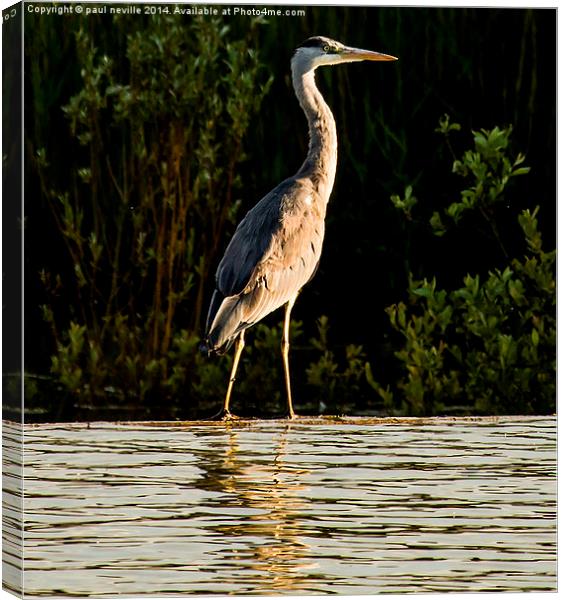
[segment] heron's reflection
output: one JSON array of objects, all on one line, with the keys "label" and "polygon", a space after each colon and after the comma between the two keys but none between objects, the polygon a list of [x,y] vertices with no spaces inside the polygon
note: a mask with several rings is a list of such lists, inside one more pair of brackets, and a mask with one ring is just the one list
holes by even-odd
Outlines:
[{"label": "heron's reflection", "polygon": [[[244,582],[244,569],[249,570],[248,581],[252,583],[253,591],[282,590],[304,590],[308,571],[313,566],[308,545],[302,539],[304,532],[301,527],[300,514],[306,502],[303,498],[306,487],[302,482],[309,470],[297,468],[286,461],[288,438],[292,426],[288,422],[283,429],[268,432],[268,448],[261,444],[259,452],[248,450],[242,440],[248,439],[244,432],[241,438],[240,425],[227,423],[216,445],[218,451],[212,456],[207,456],[205,464],[199,466],[204,469],[203,477],[195,484],[204,489],[221,492],[217,502],[225,511],[225,519],[210,528],[222,535],[233,538],[233,546],[225,552],[225,561],[236,561],[240,571],[237,586]],[[256,571],[263,572],[267,577],[256,577]],[[243,547],[237,542],[245,540]]]}]

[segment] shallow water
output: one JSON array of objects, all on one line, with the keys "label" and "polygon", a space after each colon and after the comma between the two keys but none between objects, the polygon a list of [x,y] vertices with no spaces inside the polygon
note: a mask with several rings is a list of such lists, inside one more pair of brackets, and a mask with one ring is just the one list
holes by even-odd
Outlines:
[{"label": "shallow water", "polygon": [[[26,426],[25,431],[25,569],[25,595],[214,594],[373,594],[383,592],[556,591],[556,447],[556,420],[547,418],[409,420],[285,421],[169,425],[110,424]],[[16,501],[8,488],[5,492],[6,519]],[[14,570],[7,569],[6,585],[16,587]]]}]

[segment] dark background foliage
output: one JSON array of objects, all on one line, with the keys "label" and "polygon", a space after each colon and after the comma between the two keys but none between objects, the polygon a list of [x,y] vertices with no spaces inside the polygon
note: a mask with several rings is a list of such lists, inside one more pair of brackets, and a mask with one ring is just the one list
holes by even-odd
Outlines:
[{"label": "dark background foliage", "polygon": [[[328,213],[324,253],[317,275],[300,296],[293,313],[299,328],[292,353],[298,409],[316,412],[323,405],[340,412],[384,411],[380,398],[358,385],[364,361],[378,366],[386,384],[399,377],[394,357],[399,337],[391,330],[385,307],[406,299],[410,273],[415,278],[436,277],[441,288],[460,288],[467,273],[486,275],[492,269],[505,267],[507,256],[521,256],[526,248],[516,217],[524,209],[540,205],[539,220],[545,249],[555,246],[555,10],[542,9],[304,7],[305,17],[220,17],[212,26],[230,28],[217,43],[216,61],[225,61],[227,44],[242,40],[252,50],[247,65],[258,63],[255,95],[265,94],[261,103],[247,109],[249,122],[239,147],[228,151],[241,153],[232,187],[218,187],[233,206],[232,216],[225,221],[220,242],[206,258],[200,293],[188,297],[174,317],[174,334],[184,341],[201,334],[215,266],[239,218],[278,182],[298,170],[308,146],[306,122],[291,89],[289,63],[294,48],[308,36],[323,34],[352,45],[397,55],[398,63],[356,64],[318,70],[316,79],[335,116],[339,137],[339,167]],[[50,377],[56,341],[39,307],[51,303],[39,272],[59,273],[63,284],[58,291],[56,321],[67,324],[76,314],[76,298],[67,284],[74,270],[55,221],[47,189],[76,190],[78,169],[87,161],[101,169],[100,207],[110,211],[116,195],[104,165],[119,159],[111,153],[111,114],[104,105],[96,115],[103,144],[97,156],[78,144],[64,107],[85,88],[84,69],[93,71],[103,55],[110,58],[115,80],[124,80],[132,65],[128,38],[149,35],[166,37],[171,21],[150,15],[127,19],[105,15],[57,17],[26,15],[25,83],[26,231],[25,265],[26,305],[26,371],[49,382],[42,393],[40,383],[30,388],[28,403],[38,418],[87,418],[103,414],[111,402],[99,397],[81,401]],[[424,220],[459,197],[460,183],[451,172],[452,155],[435,128],[445,112],[467,132],[462,148],[471,146],[470,130],[512,126],[513,155],[522,151],[532,171],[511,188],[496,215],[506,248],[506,256],[494,239],[478,235],[470,219],[452,235],[436,238],[423,227],[411,227],[388,199],[412,184],[419,202],[417,219]],[[155,387],[158,398],[117,403],[128,408],[108,414],[133,417],[193,417],[220,403],[230,359],[207,366],[177,342],[176,361],[185,353],[190,372],[176,373],[175,387]],[[268,317],[243,363],[236,392],[241,412],[257,413],[283,401],[275,331],[282,315]],[[186,64],[199,60],[196,30],[208,17],[175,17],[178,45],[167,58],[171,63]],[[146,130],[163,128],[147,114],[136,117]],[[215,165],[228,170],[229,154],[218,149]],[[308,364],[328,364],[325,389],[319,367],[312,376]],[[204,123],[209,106],[202,99],[196,121]],[[86,35],[93,62],[80,44]],[[130,136],[125,148],[132,153],[137,139]],[[164,153],[165,141],[153,146]],[[160,63],[151,66],[158,77]],[[41,156],[50,167],[42,170]],[[164,368],[171,378],[169,361]],[[163,79],[161,87],[174,84]]]}]

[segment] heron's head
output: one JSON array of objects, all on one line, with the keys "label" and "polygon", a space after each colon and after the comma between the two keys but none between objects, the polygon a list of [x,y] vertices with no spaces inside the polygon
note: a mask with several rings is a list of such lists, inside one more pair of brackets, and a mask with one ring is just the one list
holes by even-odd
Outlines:
[{"label": "heron's head", "polygon": [[291,63],[304,72],[311,70],[324,65],[334,65],[347,62],[370,61],[393,61],[398,59],[393,56],[377,52],[347,46],[339,42],[324,36],[316,36],[307,39],[301,45],[297,47]]}]

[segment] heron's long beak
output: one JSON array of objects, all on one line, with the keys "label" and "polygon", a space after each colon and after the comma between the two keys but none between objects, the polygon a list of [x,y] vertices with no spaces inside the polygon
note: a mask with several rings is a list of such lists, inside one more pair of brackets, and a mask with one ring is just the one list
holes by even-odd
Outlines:
[{"label": "heron's long beak", "polygon": [[393,56],[377,52],[366,50],[351,47],[347,47],[342,51],[341,56],[344,61],[362,61],[366,60],[373,61],[394,61],[399,59]]}]

